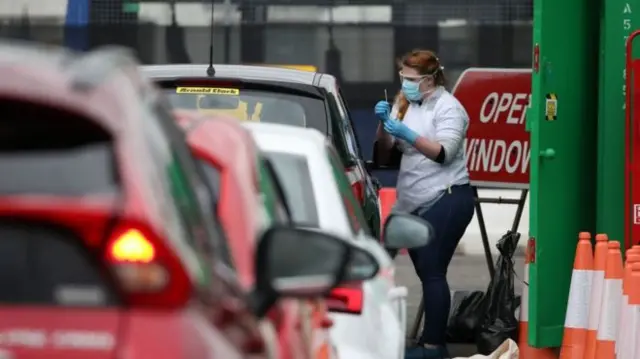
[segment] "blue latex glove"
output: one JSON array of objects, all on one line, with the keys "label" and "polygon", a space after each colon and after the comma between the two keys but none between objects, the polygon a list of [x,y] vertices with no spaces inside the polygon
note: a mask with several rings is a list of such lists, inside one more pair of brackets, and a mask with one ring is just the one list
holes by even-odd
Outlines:
[{"label": "blue latex glove", "polygon": [[412,145],[414,145],[419,136],[416,132],[412,130],[402,122],[395,119],[389,119],[383,123],[384,129],[386,132],[395,137],[405,141]]},{"label": "blue latex glove", "polygon": [[386,101],[380,101],[374,106],[374,111],[376,115],[381,121],[385,122],[389,120],[390,118],[391,107],[389,103]]}]

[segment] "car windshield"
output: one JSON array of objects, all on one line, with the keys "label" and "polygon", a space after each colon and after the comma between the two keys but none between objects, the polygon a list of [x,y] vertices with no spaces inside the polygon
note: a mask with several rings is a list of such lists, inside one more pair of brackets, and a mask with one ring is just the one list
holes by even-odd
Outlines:
[{"label": "car windshield", "polygon": [[309,168],[306,158],[302,156],[287,153],[277,152],[265,152],[266,156],[274,166],[277,176],[281,183],[293,220],[296,224],[315,227],[319,227],[319,221]]},{"label": "car windshield", "polygon": [[244,121],[260,122],[290,125],[300,127],[308,127],[326,129],[326,118],[323,100],[307,96],[271,91],[248,89],[202,87],[173,87],[164,89],[173,107],[186,110],[194,110],[208,114],[223,114]]}]

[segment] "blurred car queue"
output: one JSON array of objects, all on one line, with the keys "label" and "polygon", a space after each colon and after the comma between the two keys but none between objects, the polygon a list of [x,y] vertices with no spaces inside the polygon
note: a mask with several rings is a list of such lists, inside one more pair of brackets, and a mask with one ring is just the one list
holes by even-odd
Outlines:
[{"label": "blurred car queue", "polygon": [[0,43],[0,169],[0,359],[262,358],[268,359],[403,358],[406,320],[406,288],[395,285],[393,261],[380,241],[401,243],[404,233],[429,233],[426,222],[397,213],[382,221],[376,181],[367,170],[336,79],[327,74],[273,67],[184,65],[141,67],[125,49],[106,48],[83,54],[22,43]]}]

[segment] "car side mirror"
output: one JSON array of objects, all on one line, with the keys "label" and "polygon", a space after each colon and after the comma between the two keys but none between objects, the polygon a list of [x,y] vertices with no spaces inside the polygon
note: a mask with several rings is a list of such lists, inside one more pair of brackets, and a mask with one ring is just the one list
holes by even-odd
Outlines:
[{"label": "car side mirror", "polygon": [[376,276],[380,268],[380,265],[374,255],[365,249],[357,247],[353,247],[351,255],[343,276],[341,282],[347,282],[366,281]]},{"label": "car side mirror", "polygon": [[380,165],[375,162],[370,160],[365,162],[365,169],[369,172],[376,170],[398,170],[399,166],[384,165]]},{"label": "car side mirror", "polygon": [[379,166],[373,161],[371,160],[367,160],[369,161],[365,161],[365,169],[369,172],[373,171],[378,169]]},{"label": "car side mirror", "polygon": [[385,222],[383,230],[384,247],[390,249],[407,249],[421,247],[428,244],[434,234],[434,230],[430,223],[420,217],[408,214],[391,213]]},{"label": "car side mirror", "polygon": [[[351,257],[356,248],[343,239],[317,230],[282,226],[277,226],[267,230],[259,240],[256,255],[256,287],[252,296],[254,310],[257,316],[263,317],[279,297],[300,298],[310,298],[323,297],[343,279],[347,265],[351,261]],[[358,268],[364,272],[366,268]]]}]

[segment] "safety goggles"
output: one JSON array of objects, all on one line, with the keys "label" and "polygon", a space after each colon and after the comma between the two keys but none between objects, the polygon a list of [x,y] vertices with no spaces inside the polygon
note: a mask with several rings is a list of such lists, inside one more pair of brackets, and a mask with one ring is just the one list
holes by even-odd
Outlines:
[{"label": "safety goggles", "polygon": [[428,78],[432,77],[432,75],[417,75],[419,76],[413,75],[408,75],[404,74],[401,70],[398,74],[401,82],[405,80],[413,82],[420,82],[425,79]]},{"label": "safety goggles", "polygon": [[443,66],[439,66],[441,67],[433,73],[435,74],[427,75],[417,75],[419,76],[413,75],[409,75],[405,74],[401,71],[398,72],[401,81],[406,80],[413,82],[420,82],[425,79],[428,78],[433,78],[434,75],[439,71],[445,70]]}]

